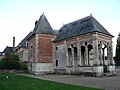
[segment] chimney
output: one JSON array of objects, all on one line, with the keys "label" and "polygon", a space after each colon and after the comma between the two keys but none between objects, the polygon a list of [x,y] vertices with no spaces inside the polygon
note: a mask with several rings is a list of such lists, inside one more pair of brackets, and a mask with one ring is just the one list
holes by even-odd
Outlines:
[{"label": "chimney", "polygon": [[13,50],[14,52],[15,44],[15,37],[13,37]]},{"label": "chimney", "polygon": [[36,27],[36,25],[38,21],[39,20],[36,20],[35,25]]}]

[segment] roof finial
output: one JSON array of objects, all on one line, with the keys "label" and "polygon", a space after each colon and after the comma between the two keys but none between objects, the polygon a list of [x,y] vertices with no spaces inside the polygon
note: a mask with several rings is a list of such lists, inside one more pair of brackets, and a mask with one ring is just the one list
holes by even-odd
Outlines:
[{"label": "roof finial", "polygon": [[92,16],[92,13],[90,13],[90,16]]},{"label": "roof finial", "polygon": [[44,12],[43,10],[43,14],[44,16]]}]

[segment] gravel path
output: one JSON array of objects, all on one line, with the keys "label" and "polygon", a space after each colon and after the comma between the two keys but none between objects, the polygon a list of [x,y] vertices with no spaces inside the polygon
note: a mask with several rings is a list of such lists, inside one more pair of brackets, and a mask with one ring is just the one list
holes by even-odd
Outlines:
[{"label": "gravel path", "polygon": [[93,87],[100,88],[104,90],[120,90],[120,75],[109,77],[100,77],[102,78],[92,77],[81,76],[73,75],[59,75],[55,74],[47,75],[38,75],[24,74],[19,74],[22,75],[32,77],[41,79],[53,81],[65,83],[79,85]]}]

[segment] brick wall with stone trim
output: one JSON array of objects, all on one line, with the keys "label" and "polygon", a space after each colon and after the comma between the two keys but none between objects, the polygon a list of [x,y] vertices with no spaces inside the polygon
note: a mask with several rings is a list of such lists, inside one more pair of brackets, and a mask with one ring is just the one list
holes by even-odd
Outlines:
[{"label": "brick wall with stone trim", "polygon": [[54,37],[53,35],[49,35],[39,34],[38,37],[39,37],[38,42],[38,55],[39,53],[38,58],[38,62],[47,63],[53,62],[52,61],[53,57],[52,52],[53,54],[52,49],[52,45],[53,47],[52,40]]}]

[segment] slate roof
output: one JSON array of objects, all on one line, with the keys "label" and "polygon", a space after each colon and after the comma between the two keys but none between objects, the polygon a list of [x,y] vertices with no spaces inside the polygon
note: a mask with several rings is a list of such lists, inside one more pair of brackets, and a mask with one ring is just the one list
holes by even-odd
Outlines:
[{"label": "slate roof", "polygon": [[9,47],[7,46],[4,50],[4,52],[3,50],[4,55],[8,55],[12,53],[13,51],[13,47]]},{"label": "slate roof", "polygon": [[0,56],[4,55],[3,54],[3,52],[0,52]]},{"label": "slate roof", "polygon": [[62,27],[61,28],[59,31],[59,33],[55,40],[53,41],[57,41],[61,40],[75,36],[82,35],[88,33],[95,32],[99,32],[107,35],[112,36],[98,21],[92,16],[91,15],[86,17],[75,21],[67,24]]},{"label": "slate roof", "polygon": [[55,30],[53,31],[57,34],[55,35],[58,35],[59,31],[60,30]]},{"label": "slate roof", "polygon": [[39,19],[35,26],[34,30],[32,30],[34,31],[32,32],[37,34],[38,33],[42,34],[55,35],[56,34],[53,30],[47,19],[44,14],[42,14]]},{"label": "slate roof", "polygon": [[34,32],[30,32],[19,44],[18,47],[22,48],[26,48],[27,46],[26,47],[27,38],[29,38],[32,34]]},{"label": "slate roof", "polygon": [[27,40],[31,38],[29,37],[31,37],[36,34],[42,34],[53,35],[57,35],[57,34],[52,28],[44,14],[44,12],[40,17],[38,21],[35,22],[35,26],[32,33],[27,39]]}]

